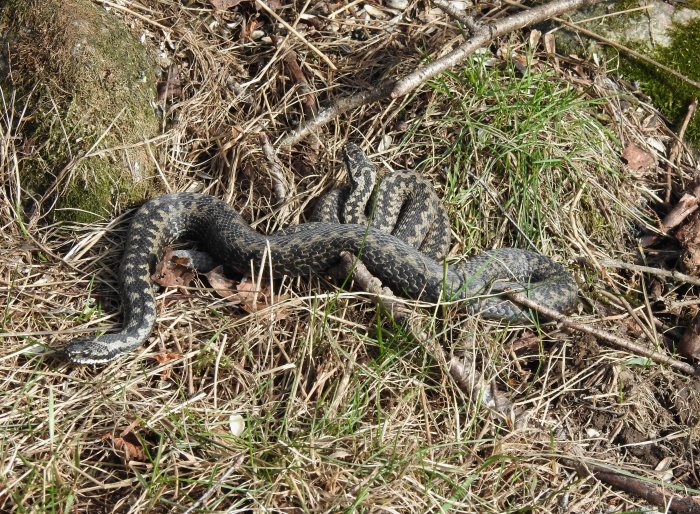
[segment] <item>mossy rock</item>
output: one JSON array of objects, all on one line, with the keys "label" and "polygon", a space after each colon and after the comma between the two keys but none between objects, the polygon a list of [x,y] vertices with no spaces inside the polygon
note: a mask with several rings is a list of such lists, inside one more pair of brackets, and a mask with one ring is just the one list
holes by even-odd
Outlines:
[{"label": "mossy rock", "polygon": [[[650,58],[679,72],[695,82],[700,81],[700,0],[669,4],[658,0],[643,3],[636,0],[627,0],[612,4],[599,4],[570,14],[571,19],[580,23],[585,28],[624,45]],[[564,53],[591,54],[596,52],[609,58],[613,64],[619,59],[619,72],[625,78],[639,82],[641,90],[650,96],[655,106],[661,110],[676,128],[680,125],[692,100],[700,95],[700,89],[626,53],[601,44],[596,39],[589,39],[572,30],[562,29],[557,34],[557,49]],[[689,126],[685,136],[688,141],[696,146],[700,146],[700,117],[696,115]],[[626,9],[630,11],[609,17],[612,12],[619,12]]]},{"label": "mossy rock", "polygon": [[25,109],[24,121],[19,128],[26,148],[32,149],[20,162],[20,180],[30,208],[38,207],[53,220],[69,220],[87,222],[110,216],[114,206],[139,202],[148,192],[154,165],[144,142],[158,134],[160,125],[154,109],[157,74],[146,50],[120,21],[88,0],[8,0],[0,10],[0,39],[6,52],[4,56],[5,70],[0,69],[0,86],[6,100],[14,96],[15,114]]}]

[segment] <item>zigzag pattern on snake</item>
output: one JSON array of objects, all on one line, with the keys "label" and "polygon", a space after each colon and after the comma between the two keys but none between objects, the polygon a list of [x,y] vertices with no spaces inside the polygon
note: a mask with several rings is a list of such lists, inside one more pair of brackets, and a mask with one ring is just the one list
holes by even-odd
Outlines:
[{"label": "zigzag pattern on snake", "polygon": [[379,230],[389,233],[410,244],[426,255],[436,260],[440,260],[446,256],[450,245],[450,223],[447,213],[431,183],[414,171],[400,170],[384,176],[383,180],[376,186],[377,172],[374,166],[358,146],[348,142],[343,149],[343,159],[351,185],[332,190],[324,195],[317,203],[311,221],[369,225]]},{"label": "zigzag pattern on snake", "polygon": [[258,264],[264,253],[269,251],[274,273],[278,275],[299,275],[322,274],[338,264],[340,250],[346,250],[358,255],[370,271],[397,294],[433,302],[458,299],[470,300],[468,309],[488,317],[509,320],[529,320],[529,314],[503,298],[482,295],[522,287],[533,300],[555,309],[565,311],[576,305],[577,290],[575,282],[562,266],[540,254],[524,250],[507,248],[489,251],[454,265],[447,266],[425,255],[401,239],[375,228],[362,225],[321,222],[308,223],[267,236],[254,231],[238,213],[221,200],[211,196],[193,193],[175,193],[156,198],[142,205],[132,220],[119,273],[124,322],[120,332],[71,340],[64,350],[74,363],[89,364],[108,362],[140,346],[150,335],[156,320],[155,295],[150,276],[165,246],[183,236],[197,240],[218,260],[235,272],[247,273],[251,262]]}]

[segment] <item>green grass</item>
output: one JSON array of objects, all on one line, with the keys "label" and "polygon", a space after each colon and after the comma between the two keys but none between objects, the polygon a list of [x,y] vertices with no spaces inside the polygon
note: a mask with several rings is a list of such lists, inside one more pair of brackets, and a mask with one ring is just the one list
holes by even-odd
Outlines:
[{"label": "green grass", "polygon": [[630,177],[625,175],[612,144],[616,137],[597,120],[604,99],[590,98],[556,77],[551,71],[534,69],[522,75],[511,62],[488,67],[482,60],[473,60],[471,65],[456,72],[447,73],[428,84],[436,95],[435,105],[424,114],[410,144],[420,153],[422,145],[443,149],[432,152],[419,166],[427,173],[439,171],[445,187],[445,202],[451,212],[454,230],[466,248],[483,248],[504,244],[555,252],[558,237],[564,236],[571,216],[597,238],[610,242],[618,240],[628,227],[608,222],[613,215],[629,216],[629,204],[622,198],[604,207],[592,204],[610,201],[603,196],[606,190],[632,191]]}]

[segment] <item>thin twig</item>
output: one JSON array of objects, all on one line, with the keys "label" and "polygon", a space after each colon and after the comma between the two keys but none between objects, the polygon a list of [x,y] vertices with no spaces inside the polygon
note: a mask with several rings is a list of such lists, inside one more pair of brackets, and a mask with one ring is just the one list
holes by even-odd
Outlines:
[{"label": "thin twig", "polygon": [[678,136],[671,150],[666,171],[666,186],[665,203],[670,206],[672,187],[672,170],[676,163],[682,147],[685,133],[690,122],[697,109],[698,100],[696,97],[690,104],[678,134]]},{"label": "thin twig", "polygon": [[[622,269],[643,273],[647,273],[662,277],[669,278],[675,281],[687,283],[693,285],[700,285],[700,279],[689,275],[684,274],[674,270],[667,270],[641,265],[634,264],[614,259],[603,258],[598,261],[600,265],[607,267]],[[588,264],[587,260],[583,259],[581,263]]]},{"label": "thin twig", "polygon": [[398,80],[390,79],[376,87],[343,98],[328,108],[320,112],[317,116],[283,138],[277,145],[279,150],[287,149],[305,138],[313,131],[318,129],[349,110],[387,98],[393,99],[407,94],[424,82],[438,74],[460,63],[476,50],[490,43],[493,39],[532,24],[541,22],[554,16],[582,7],[599,3],[604,0],[558,0],[507,17],[490,24],[480,26],[468,40],[450,53],[423,66]]},{"label": "thin twig", "polygon": [[700,375],[700,369],[697,369],[691,365],[668,356],[609,333],[574,321],[570,319],[561,313],[531,300],[525,294],[516,292],[505,293],[508,298],[517,303],[535,311],[550,319],[558,322],[564,327],[589,334],[614,346],[627,351],[646,357],[656,362],[668,365],[677,370],[690,375]]},{"label": "thin twig", "polygon": [[570,458],[560,458],[563,464],[574,468],[579,475],[585,477],[591,476],[600,481],[645,500],[651,504],[671,512],[693,514],[700,514],[700,496],[682,496],[677,494],[669,488],[652,482],[648,482],[629,474],[625,474],[597,465]]}]

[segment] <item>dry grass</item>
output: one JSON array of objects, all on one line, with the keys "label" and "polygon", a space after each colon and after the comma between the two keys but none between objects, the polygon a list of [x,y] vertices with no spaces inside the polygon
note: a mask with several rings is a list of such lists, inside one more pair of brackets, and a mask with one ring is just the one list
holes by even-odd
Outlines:
[{"label": "dry grass", "polygon": [[[342,292],[317,279],[286,279],[272,288],[283,299],[250,316],[203,288],[160,293],[158,325],[146,348],[102,368],[76,367],[46,353],[33,355],[37,344],[58,348],[72,336],[118,325],[115,275],[128,215],[91,226],[40,225],[28,213],[19,181],[23,156],[21,100],[5,97],[1,117],[0,290],[5,298],[0,365],[0,456],[0,510],[16,512],[428,512],[594,512],[642,509],[644,502],[577,475],[558,461],[560,455],[585,459],[655,481],[670,477],[669,485],[698,487],[697,382],[588,339],[544,324],[536,330],[504,327],[465,317],[447,306],[421,311],[424,344],[378,311],[367,294]],[[623,308],[598,295],[604,289],[631,302],[650,333],[657,334],[644,277],[611,271],[604,275],[574,266],[575,257],[636,259],[635,235],[651,226],[663,179],[657,171],[630,173],[619,158],[621,147],[633,141],[646,148],[652,138],[668,146],[670,134],[654,110],[580,62],[549,61],[516,39],[421,88],[408,98],[355,110],[282,157],[291,208],[280,211],[257,135],[260,131],[279,138],[321,105],[415,66],[423,57],[459,42],[461,36],[447,18],[414,2],[408,10],[413,21],[371,18],[358,8],[320,2],[276,11],[305,38],[289,34],[245,3],[223,14],[203,2],[101,1],[160,53],[161,66],[176,64],[184,93],[172,102],[162,102],[164,137],[150,144],[164,190],[204,189],[231,202],[264,233],[303,220],[316,195],[342,176],[337,152],[347,138],[362,144],[379,164],[416,167],[434,180],[451,213],[455,238],[453,256],[508,244],[534,247],[570,265],[581,285],[583,304],[580,319],[652,345]],[[452,355],[469,357],[483,376],[507,394],[519,414],[514,424],[493,418],[451,380],[446,360]],[[282,60],[294,52],[307,83],[293,80]],[[690,180],[690,160],[673,169],[679,190]],[[660,300],[684,299],[691,291],[667,285]],[[240,438],[230,433],[229,418],[241,413],[246,427]],[[254,21],[278,43],[246,37]],[[525,75],[502,55],[507,51],[531,63]],[[311,46],[336,64],[333,71]],[[680,318],[672,312],[661,318],[668,324]],[[301,10],[317,17],[303,23]],[[667,469],[653,470],[666,457]],[[265,265],[253,275],[268,276]]]}]

